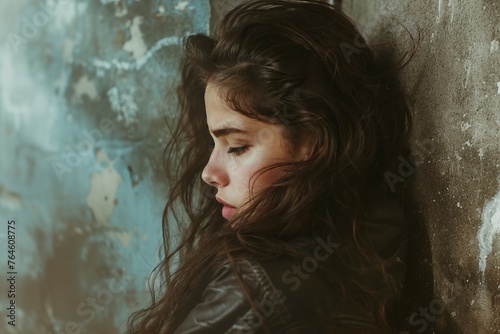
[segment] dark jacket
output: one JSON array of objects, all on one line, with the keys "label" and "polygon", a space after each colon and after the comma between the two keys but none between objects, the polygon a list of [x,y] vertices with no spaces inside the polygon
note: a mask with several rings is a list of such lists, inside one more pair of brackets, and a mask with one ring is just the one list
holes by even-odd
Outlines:
[{"label": "dark jacket", "polygon": [[[353,293],[347,291],[347,296],[342,297],[342,292],[334,285],[323,280],[321,275],[317,275],[317,263],[322,263],[344,275],[349,275],[349,270],[339,260],[342,245],[333,241],[330,236],[297,238],[292,241],[300,243],[312,255],[300,261],[295,261],[289,258],[280,258],[270,261],[237,260],[238,269],[251,292],[251,297],[257,306],[258,312],[252,310],[233,270],[228,261],[221,260],[211,278],[210,282],[204,291],[200,302],[196,305],[173,334],[217,334],[221,333],[242,334],[251,334],[264,333],[264,322],[272,333],[308,334],[319,333],[385,333],[375,326],[371,312],[364,311],[359,298]],[[361,222],[369,238],[381,257],[387,260],[387,269],[400,285],[404,281],[407,232],[407,223],[398,205],[390,201],[378,200],[369,210],[368,218]],[[333,327],[327,331],[312,327],[299,329],[290,328],[295,319],[318,319],[322,316],[329,318]],[[368,274],[365,282],[371,282],[371,278]],[[321,320],[315,320],[314,324],[319,324]]]}]

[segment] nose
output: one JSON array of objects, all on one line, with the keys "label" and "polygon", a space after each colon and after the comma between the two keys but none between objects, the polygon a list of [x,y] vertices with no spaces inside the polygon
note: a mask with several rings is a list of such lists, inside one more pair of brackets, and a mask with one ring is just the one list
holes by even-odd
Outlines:
[{"label": "nose", "polygon": [[202,179],[209,185],[217,187],[225,186],[228,182],[228,178],[222,166],[222,164],[214,153],[213,151],[208,162],[204,168],[201,175]]}]

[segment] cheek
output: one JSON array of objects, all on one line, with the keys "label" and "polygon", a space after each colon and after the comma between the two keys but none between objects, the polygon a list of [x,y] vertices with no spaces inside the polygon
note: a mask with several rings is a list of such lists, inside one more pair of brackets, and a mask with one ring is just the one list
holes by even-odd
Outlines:
[{"label": "cheek", "polygon": [[[251,160],[249,160],[244,163],[240,160],[238,166],[233,166],[228,168],[229,178],[232,185],[231,193],[233,194],[235,202],[241,205],[250,198],[249,187],[252,187],[254,195],[258,189],[255,188],[260,188],[261,185],[266,183],[268,176],[264,175],[258,178],[254,177],[256,173],[262,166],[258,164]],[[255,182],[253,186],[251,182]]]},{"label": "cheek", "polygon": [[[254,165],[247,169],[241,172],[241,176],[242,180],[245,184],[244,192],[248,195],[248,185],[253,186],[253,190],[254,194],[262,189],[267,187],[275,181],[279,176],[281,168],[274,168],[270,170],[264,171],[259,171],[263,168],[273,164],[273,162],[268,162],[262,164]],[[249,183],[252,182],[252,184]]]},{"label": "cheek", "polygon": [[[243,197],[247,198],[249,195],[248,190],[251,185],[251,181],[255,180],[256,179],[251,177],[255,174],[258,169],[254,166],[252,165],[248,165],[250,166],[245,166],[237,170],[235,170],[233,177],[237,180],[236,182],[238,185],[238,190],[242,197]],[[256,184],[258,184],[260,180],[257,180]]]},{"label": "cheek", "polygon": [[235,195],[240,197],[242,201],[246,200],[250,197],[249,186],[252,187],[253,194],[254,196],[261,190],[274,183],[285,167],[277,167],[266,171],[262,171],[263,168],[285,160],[279,152],[280,152],[279,148],[266,146],[254,147],[252,154],[247,155],[242,159],[238,160],[238,163],[230,168],[231,178],[234,183],[238,185]]}]

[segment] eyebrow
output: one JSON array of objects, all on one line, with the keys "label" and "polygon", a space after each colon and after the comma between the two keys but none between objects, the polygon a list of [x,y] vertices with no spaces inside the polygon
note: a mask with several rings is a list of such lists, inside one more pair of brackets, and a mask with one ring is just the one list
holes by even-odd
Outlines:
[{"label": "eyebrow", "polygon": [[234,133],[244,134],[248,134],[248,131],[246,131],[230,126],[225,126],[223,127],[212,131],[212,134],[217,138],[224,137]]}]

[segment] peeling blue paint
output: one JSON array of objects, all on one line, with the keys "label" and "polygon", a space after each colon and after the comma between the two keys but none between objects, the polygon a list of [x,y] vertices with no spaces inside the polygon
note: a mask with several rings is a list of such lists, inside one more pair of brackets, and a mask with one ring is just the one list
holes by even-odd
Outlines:
[{"label": "peeling blue paint", "polygon": [[[209,1],[91,1],[55,0],[39,4],[34,1],[0,3],[0,36],[4,37],[0,46],[0,150],[4,159],[0,159],[0,220],[16,219],[19,227],[17,231],[19,286],[16,333],[63,333],[75,326],[85,333],[118,333],[124,330],[126,317],[148,299],[147,277],[157,263],[161,232],[161,218],[167,187],[163,179],[161,154],[169,133],[163,121],[165,115],[173,115],[175,106],[164,95],[175,85],[182,37],[191,32],[207,32],[209,19]],[[120,291],[107,286],[119,275],[127,278]],[[0,332],[5,333],[12,328],[2,321]],[[96,298],[96,308],[87,305],[87,298]],[[0,291],[6,291],[6,283],[1,280]],[[0,302],[4,305],[6,296],[1,293]],[[6,243],[3,237],[0,241],[2,249]]]}]

